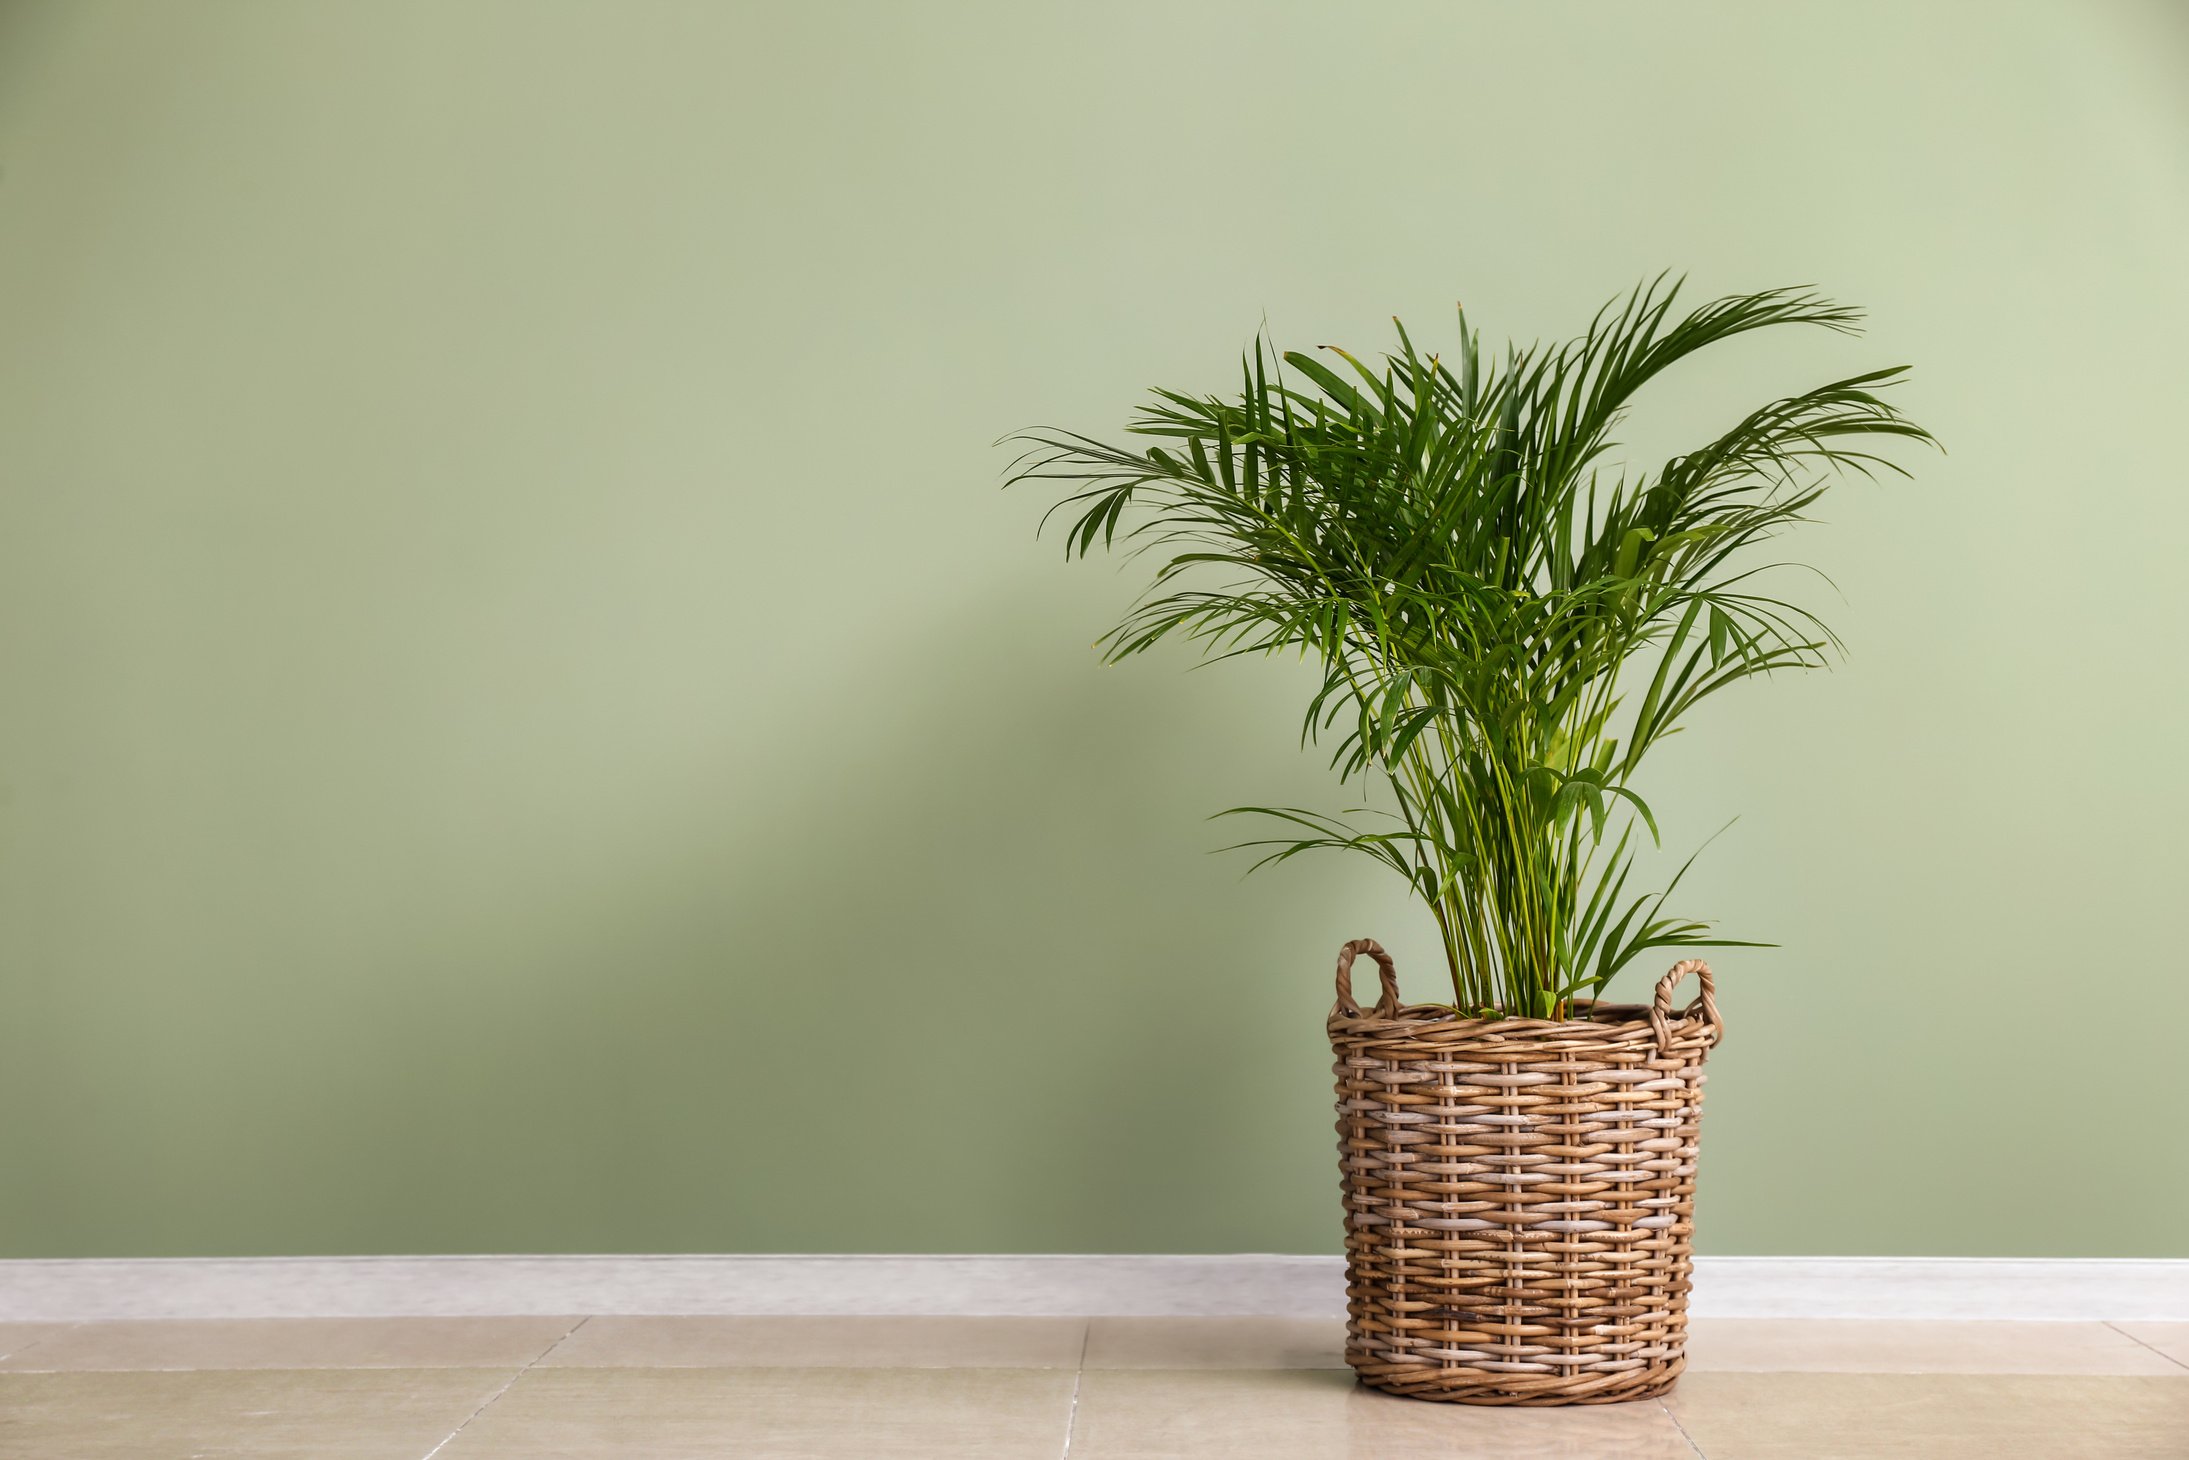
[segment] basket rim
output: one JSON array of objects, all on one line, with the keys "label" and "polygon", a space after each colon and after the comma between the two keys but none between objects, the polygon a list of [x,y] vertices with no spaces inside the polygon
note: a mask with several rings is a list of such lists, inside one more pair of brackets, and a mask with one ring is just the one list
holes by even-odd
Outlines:
[{"label": "basket rim", "polygon": [[[1393,1017],[1381,1017],[1368,1007],[1355,1017],[1333,1013],[1327,1021],[1333,1029],[1385,1028],[1395,1030],[1434,1026],[1456,1028],[1465,1027],[1502,1032],[1561,1031],[1581,1026],[1612,1026],[1649,1022],[1652,1008],[1645,1004],[1584,999],[1568,1001],[1577,1012],[1573,1017],[1555,1020],[1513,1015],[1484,1016],[1459,1014],[1452,1006],[1429,1003],[1399,1005]],[[1700,1018],[1699,1011],[1684,1008],[1673,1016],[1674,1024]]]},{"label": "basket rim", "polygon": [[1671,1012],[1660,1025],[1648,1005],[1575,1000],[1580,1016],[1561,1020],[1514,1017],[1460,1017],[1445,1005],[1401,1004],[1392,1016],[1380,1016],[1370,1008],[1353,1017],[1334,1011],[1325,1023],[1333,1047],[1426,1046],[1448,1055],[1470,1047],[1510,1055],[1538,1052],[1547,1057],[1570,1057],[1591,1051],[1655,1047],[1663,1053],[1708,1051],[1722,1036],[1722,1026],[1693,1006]]},{"label": "basket rim", "polygon": [[[1336,1000],[1326,1021],[1333,1042],[1343,1035],[1390,1040],[1416,1038],[1442,1044],[1474,1040],[1504,1046],[1534,1042],[1569,1050],[1588,1036],[1579,1031],[1594,1030],[1598,1040],[1624,1046],[1636,1042],[1635,1021],[1646,1019],[1655,1042],[1662,1048],[1693,1043],[1697,1024],[1706,1049],[1723,1038],[1723,1023],[1714,996],[1714,977],[1708,962],[1690,958],[1675,963],[1657,982],[1650,1005],[1610,1003],[1588,997],[1570,1001],[1578,1016],[1557,1021],[1529,1017],[1464,1015],[1449,1005],[1403,1003],[1399,997],[1395,960],[1374,938],[1358,938],[1341,945],[1335,969]],[[1365,954],[1377,964],[1381,994],[1374,1004],[1365,1007],[1356,1000],[1351,972],[1358,956]],[[1699,994],[1684,1008],[1674,1007],[1676,986],[1691,973],[1699,980]]]}]

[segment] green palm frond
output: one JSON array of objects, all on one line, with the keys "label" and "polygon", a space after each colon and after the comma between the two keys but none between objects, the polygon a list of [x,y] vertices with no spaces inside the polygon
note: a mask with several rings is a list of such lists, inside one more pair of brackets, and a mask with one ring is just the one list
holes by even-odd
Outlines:
[{"label": "green palm frond", "polygon": [[1341,779],[1382,782],[1393,805],[1376,829],[1298,809],[1244,808],[1309,834],[1241,844],[1265,851],[1259,866],[1322,848],[1359,852],[1400,873],[1429,906],[1441,930],[1458,1008],[1554,1017],[1651,948],[1723,945],[1703,924],[1662,915],[1665,896],[1627,893],[1635,824],[1656,838],[1656,819],[1630,781],[1647,752],[1707,697],[1744,678],[1827,664],[1838,641],[1811,612],[1763,590],[1754,551],[1800,521],[1838,474],[1904,473],[1875,447],[1932,438],[1883,399],[1905,369],[1870,371],[1761,405],[1712,441],[1636,477],[1606,475],[1613,434],[1641,387],[1698,350],[1755,330],[1795,325],[1856,333],[1860,314],[1802,289],[1729,296],[1676,315],[1679,283],[1662,277],[1605,306],[1577,340],[1487,359],[1462,310],[1456,351],[1424,355],[1401,324],[1398,349],[1372,364],[1342,350],[1277,353],[1258,339],[1230,397],[1158,390],[1130,425],[1134,446],[1051,429],[1023,432],[1009,481],[1054,483],[1069,556],[1114,549],[1157,559],[1149,589],[1098,643],[1113,662],[1181,638],[1212,660],[1282,651],[1309,655],[1323,675],[1302,719],[1302,740],[1324,744]]}]

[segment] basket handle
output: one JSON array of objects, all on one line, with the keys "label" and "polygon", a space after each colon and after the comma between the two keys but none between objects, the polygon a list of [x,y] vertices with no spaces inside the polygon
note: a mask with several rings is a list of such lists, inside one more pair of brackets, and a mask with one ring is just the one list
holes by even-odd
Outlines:
[{"label": "basket handle", "polygon": [[1709,965],[1703,960],[1691,959],[1677,962],[1657,983],[1650,1017],[1658,1045],[1662,1048],[1669,1046],[1671,1039],[1670,1020],[1674,1018],[1673,993],[1680,980],[1689,973],[1696,973],[1700,986],[1699,995],[1683,1010],[1677,1011],[1680,1017],[1700,1017],[1710,1030],[1710,1044],[1714,1046],[1723,1036],[1723,1024],[1714,997],[1714,979]]},{"label": "basket handle", "polygon": [[1369,938],[1351,940],[1341,947],[1336,964],[1337,1002],[1333,1010],[1333,1017],[1358,1018],[1363,1012],[1354,997],[1351,973],[1357,955],[1366,954],[1378,964],[1381,992],[1372,1012],[1379,1018],[1395,1018],[1399,1012],[1400,1003],[1393,960],[1377,941]]}]

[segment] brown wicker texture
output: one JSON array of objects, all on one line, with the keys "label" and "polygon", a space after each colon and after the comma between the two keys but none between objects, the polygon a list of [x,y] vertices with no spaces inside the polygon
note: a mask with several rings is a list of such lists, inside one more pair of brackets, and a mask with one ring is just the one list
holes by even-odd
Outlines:
[{"label": "brown wicker texture", "polygon": [[[1653,1007],[1580,1003],[1570,1021],[1457,1019],[1449,1010],[1400,1004],[1391,958],[1371,939],[1344,946],[1337,965],[1338,1000],[1327,1024],[1334,1050],[1347,1242],[1349,1309],[1347,1359],[1365,1384],[1414,1398],[1494,1405],[1554,1405],[1639,1400],[1668,1390],[1683,1368],[1702,1061],[1721,1033],[1711,972],[1701,961],[1679,962],[1657,985]],[[1366,1012],[1352,998],[1351,965],[1363,953],[1380,965],[1382,997]],[[1686,1009],[1673,1010],[1674,985],[1692,971],[1702,991]]]}]

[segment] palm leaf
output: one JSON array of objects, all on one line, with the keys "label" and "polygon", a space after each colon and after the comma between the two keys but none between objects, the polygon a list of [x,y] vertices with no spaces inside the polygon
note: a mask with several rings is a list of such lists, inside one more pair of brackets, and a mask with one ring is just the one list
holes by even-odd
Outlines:
[{"label": "palm leaf", "polygon": [[1130,425],[1130,446],[1057,429],[1025,431],[1008,479],[1056,490],[1068,557],[1111,550],[1154,557],[1149,589],[1099,642],[1113,661],[1180,639],[1209,663],[1280,652],[1313,657],[1323,676],[1302,717],[1302,743],[1324,742],[1340,779],[1379,785],[1395,827],[1373,831],[1299,808],[1240,808],[1296,833],[1237,844],[1261,852],[1257,868],[1323,849],[1367,855],[1402,875],[1438,921],[1458,1007],[1553,1014],[1649,950],[1727,944],[1663,907],[1693,859],[1658,893],[1629,894],[1631,832],[1658,824],[1632,780],[1652,747],[1703,700],[1744,679],[1828,663],[1838,640],[1811,612],[1756,585],[1770,569],[1753,551],[1798,524],[1836,477],[1906,473],[1878,448],[1932,440],[1881,395],[1906,379],[1901,367],[1853,374],[1755,407],[1710,441],[1637,476],[1606,474],[1615,431],[1645,386],[1693,354],[1747,333],[1789,325],[1855,333],[1860,315],[1801,288],[1729,296],[1679,312],[1680,283],[1662,276],[1605,305],[1576,340],[1486,359],[1463,311],[1456,349],[1425,354],[1401,323],[1396,351],[1372,360],[1339,348],[1287,353],[1259,339],[1241,361],[1235,397],[1157,390]]}]

